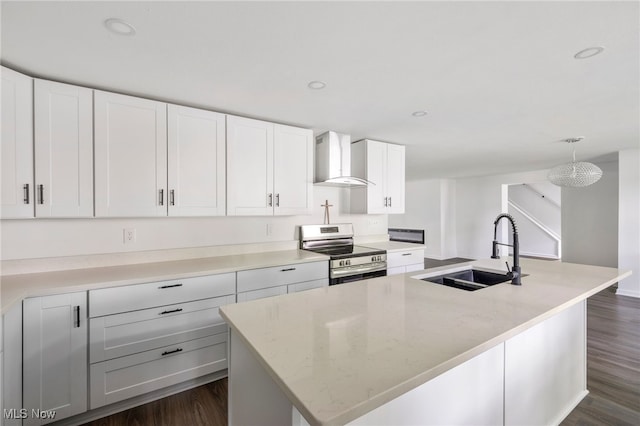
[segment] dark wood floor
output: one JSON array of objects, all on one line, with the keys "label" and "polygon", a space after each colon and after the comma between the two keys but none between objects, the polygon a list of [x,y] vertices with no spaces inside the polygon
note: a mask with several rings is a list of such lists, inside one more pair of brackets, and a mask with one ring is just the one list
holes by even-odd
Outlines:
[{"label": "dark wood floor", "polygon": [[[616,296],[612,287],[588,299],[588,333],[587,354],[588,364],[588,386],[590,393],[564,421],[563,426],[627,425],[640,426],[640,299]],[[211,426],[227,424],[227,379],[218,381],[89,423],[92,426],[160,426],[203,425]]]},{"label": "dark wood floor", "polygon": [[218,426],[227,425],[227,378],[220,380],[174,395],[103,418],[86,424],[92,426]]},{"label": "dark wood floor", "polygon": [[587,307],[587,382],[590,393],[564,421],[562,426],[613,425],[640,425],[640,299],[615,295],[615,288],[609,288],[590,298]]}]

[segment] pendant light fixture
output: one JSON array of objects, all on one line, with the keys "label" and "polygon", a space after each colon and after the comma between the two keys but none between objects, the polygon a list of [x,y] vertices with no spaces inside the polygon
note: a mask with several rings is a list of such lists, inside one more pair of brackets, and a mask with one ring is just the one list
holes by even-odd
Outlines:
[{"label": "pendant light fixture", "polygon": [[[586,162],[576,162],[575,151],[575,147],[573,150],[573,161],[553,167],[549,172],[547,177],[550,182],[556,185],[564,187],[586,187],[598,181],[602,176],[602,171],[599,167],[592,163]],[[577,137],[565,139],[563,141],[571,144],[576,143],[584,139],[584,137]]]}]

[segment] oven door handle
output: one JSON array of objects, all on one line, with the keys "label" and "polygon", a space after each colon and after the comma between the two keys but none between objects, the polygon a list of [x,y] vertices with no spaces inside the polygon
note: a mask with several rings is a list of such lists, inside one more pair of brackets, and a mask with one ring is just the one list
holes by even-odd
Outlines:
[{"label": "oven door handle", "polygon": [[331,275],[335,278],[347,275],[353,275],[361,273],[374,272],[380,271],[382,270],[386,270],[386,264],[381,264],[377,267],[373,267],[369,266],[360,268],[348,269],[337,270],[333,270]]}]

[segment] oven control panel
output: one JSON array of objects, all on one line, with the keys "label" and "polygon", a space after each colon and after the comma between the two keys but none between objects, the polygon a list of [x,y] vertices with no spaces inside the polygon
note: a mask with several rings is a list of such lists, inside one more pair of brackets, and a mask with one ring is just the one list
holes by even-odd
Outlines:
[{"label": "oven control panel", "polygon": [[338,259],[330,261],[330,269],[339,268],[345,268],[349,267],[362,265],[373,264],[386,263],[386,254],[382,254],[380,255],[369,255],[352,257],[347,259]]}]

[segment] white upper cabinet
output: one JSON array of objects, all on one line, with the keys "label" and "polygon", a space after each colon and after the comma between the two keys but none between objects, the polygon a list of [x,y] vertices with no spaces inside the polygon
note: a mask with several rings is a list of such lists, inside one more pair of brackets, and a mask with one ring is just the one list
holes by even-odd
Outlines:
[{"label": "white upper cabinet", "polygon": [[33,154],[33,78],[2,67],[1,72],[1,138],[1,218],[30,218],[34,216]]},{"label": "white upper cabinet", "polygon": [[313,146],[311,130],[233,116],[227,116],[227,215],[287,215],[306,214],[310,212],[312,193],[313,155],[312,150]]},{"label": "white upper cabinet", "polygon": [[272,215],[274,199],[273,188],[273,123],[233,116],[227,116],[227,215],[233,216],[248,215]]},{"label": "white upper cabinet", "polygon": [[85,88],[42,80],[34,80],[35,152],[35,200],[37,217],[93,217],[93,125],[92,108],[93,90]]},{"label": "white upper cabinet", "polygon": [[312,130],[276,124],[274,128],[274,215],[295,215],[310,214],[313,194],[313,135]]},{"label": "white upper cabinet", "polygon": [[405,146],[397,145],[365,139],[352,144],[352,172],[354,176],[366,179],[374,183],[364,187],[351,188],[351,213],[382,214],[393,214],[404,213],[405,197]]},{"label": "white upper cabinet", "polygon": [[94,99],[95,151],[95,215],[99,217],[146,217],[167,215],[167,104],[129,96],[99,91],[95,91]]},{"label": "white upper cabinet", "polygon": [[173,216],[225,216],[225,192],[226,188],[225,161],[225,115],[218,113],[168,104],[168,215]]},{"label": "white upper cabinet", "polygon": [[387,144],[387,168],[386,191],[388,195],[388,213],[395,214],[403,214],[405,211],[405,146],[391,144]]}]

